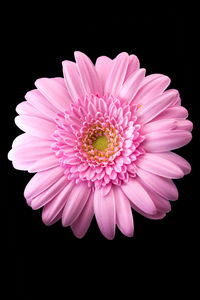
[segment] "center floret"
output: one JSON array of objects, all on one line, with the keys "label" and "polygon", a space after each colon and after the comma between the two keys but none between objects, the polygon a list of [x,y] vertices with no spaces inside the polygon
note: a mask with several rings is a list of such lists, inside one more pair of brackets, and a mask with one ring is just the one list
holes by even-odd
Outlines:
[{"label": "center floret", "polygon": [[99,150],[99,151],[103,151],[108,148],[108,140],[104,134],[101,133],[103,132],[99,132],[98,134],[97,132],[97,136],[94,135],[93,139],[95,140],[92,143],[93,148]]}]

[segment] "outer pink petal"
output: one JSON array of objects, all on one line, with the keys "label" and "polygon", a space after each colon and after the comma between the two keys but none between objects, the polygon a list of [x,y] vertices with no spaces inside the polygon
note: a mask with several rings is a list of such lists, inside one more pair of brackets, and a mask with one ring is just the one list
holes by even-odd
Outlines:
[{"label": "outer pink petal", "polygon": [[173,201],[178,199],[178,192],[176,187],[172,180],[153,174],[141,169],[138,166],[137,170],[137,174],[145,185],[157,193],[162,197],[168,200],[169,200]]},{"label": "outer pink petal", "polygon": [[152,132],[159,131],[172,130],[176,128],[176,124],[175,119],[159,119],[161,120],[154,121],[154,120],[150,122],[143,125],[141,129],[142,133],[143,134],[145,135]]},{"label": "outer pink petal", "polygon": [[154,98],[157,97],[163,93],[163,92],[167,87],[170,83],[170,78],[161,74],[153,74],[144,78],[144,79],[138,92],[134,98],[134,100],[133,100],[135,104],[147,105],[151,103]]},{"label": "outer pink petal", "polygon": [[175,107],[170,107],[168,108],[153,119],[153,121],[155,121],[163,119],[171,119],[184,118],[184,119],[188,117],[188,113],[187,109],[182,106],[173,106]]},{"label": "outer pink petal", "polygon": [[91,190],[88,186],[87,183],[82,183],[84,182],[80,183],[75,185],[74,186],[69,196],[63,211],[62,220],[63,227],[64,226],[70,226],[77,218],[80,214],[84,207],[90,194]]},{"label": "outer pink petal", "polygon": [[44,115],[49,118],[53,120],[55,119],[56,113],[59,113],[59,110],[46,99],[39,91],[40,90],[34,89],[36,90],[32,90],[26,93],[25,98],[28,102]]},{"label": "outer pink petal", "polygon": [[137,92],[143,79],[145,75],[145,69],[139,69],[129,76],[129,77],[124,83],[121,90],[120,91],[118,97],[125,101],[130,101],[132,100],[134,96]]},{"label": "outer pink petal", "polygon": [[148,214],[154,215],[157,211],[156,207],[154,203],[146,191],[143,187],[139,182],[137,178],[132,179],[131,177],[128,182],[128,183],[125,184],[124,182],[121,186],[121,187],[123,191],[130,201],[134,203],[138,208]]},{"label": "outer pink petal", "polygon": [[18,127],[22,130],[29,134],[37,137],[49,139],[51,140],[52,139],[51,136],[54,132],[56,129],[56,125],[53,123],[47,120],[41,119],[37,117],[28,116],[22,115],[15,117],[15,122]]},{"label": "outer pink petal", "polygon": [[145,140],[142,145],[147,152],[164,152],[182,147],[191,141],[192,137],[191,133],[187,131],[177,130],[172,130],[170,131],[162,131],[154,132],[150,133],[145,136]]},{"label": "outer pink petal", "polygon": [[191,171],[191,167],[189,163],[183,158],[177,154],[172,152],[166,152],[158,154],[165,159],[169,161],[174,163],[175,164],[183,171],[185,175],[190,173]]},{"label": "outer pink petal", "polygon": [[74,54],[77,64],[84,88],[86,93],[91,94],[89,93],[97,94],[100,96],[104,95],[103,94],[103,89],[99,78],[95,68],[93,64],[89,58],[85,54],[78,51],[77,50]]},{"label": "outer pink petal", "polygon": [[130,54],[129,59],[126,75],[124,81],[125,82],[128,78],[133,73],[137,70],[139,69],[140,65],[139,61],[136,55],[131,55]]},{"label": "outer pink petal", "polygon": [[42,212],[42,218],[43,222],[47,225],[52,222],[55,218],[60,212],[63,208],[68,199],[69,194],[72,189],[74,185],[74,184],[71,180],[58,195],[50,202],[45,205]]},{"label": "outer pink petal", "polygon": [[68,185],[69,181],[66,180],[66,176],[64,174],[62,177],[55,182],[51,186],[41,193],[32,199],[31,200],[29,203],[30,206],[35,210],[40,208],[48,203],[57,196],[58,192],[59,193]]},{"label": "outer pink petal", "polygon": [[173,103],[175,98],[177,97],[177,93],[173,92],[166,92],[162,95],[157,97],[158,98],[153,99],[153,101],[145,106],[146,105],[142,105],[137,111],[136,114],[138,117],[138,122],[140,122],[143,124],[144,124],[150,121],[158,115]]},{"label": "outer pink petal", "polygon": [[182,170],[174,163],[168,160],[163,158],[159,153],[146,153],[140,157],[137,161],[137,166],[151,173],[165,177],[170,178],[180,178],[184,176],[184,174]]},{"label": "outer pink petal", "polygon": [[37,137],[32,136],[26,133],[24,133],[20,135],[15,138],[12,144],[13,149],[15,147],[21,146],[22,147],[26,144],[28,144],[40,142],[44,140],[42,137],[42,139]]},{"label": "outer pink petal", "polygon": [[44,114],[40,112],[34,107],[29,103],[26,101],[22,101],[24,102],[19,103],[16,108],[16,112],[20,115],[24,115],[37,117],[42,119],[46,119],[50,121],[53,121],[48,117],[44,115]]},{"label": "outer pink petal", "polygon": [[149,219],[155,220],[162,219],[166,216],[166,213],[160,212],[162,211],[157,211],[153,214],[151,215],[146,213],[140,209],[135,205],[133,205],[135,204],[131,202],[131,207],[137,212],[143,216]]},{"label": "outer pink petal", "polygon": [[70,94],[72,99],[76,102],[79,98],[83,98],[85,94],[82,83],[81,82],[81,78],[78,72],[77,65],[74,63],[70,61],[63,61],[62,63],[63,67],[63,71],[66,85],[69,93]]},{"label": "outer pink petal", "polygon": [[98,59],[96,61],[95,67],[100,80],[102,84],[103,89],[104,89],[107,78],[112,66],[113,61],[109,58],[106,56],[100,56],[102,57],[98,57]]},{"label": "outer pink petal", "polygon": [[39,90],[47,99],[51,104],[55,106],[58,110],[62,112],[69,108],[69,107],[71,100],[69,95],[67,89],[57,82],[57,80],[46,78],[43,78],[36,80],[35,84],[36,86]]},{"label": "outer pink petal", "polygon": [[42,158],[41,158],[33,164],[28,168],[28,172],[32,173],[39,172],[46,170],[47,170],[54,167],[59,166],[59,162],[57,157],[56,157],[54,153],[50,154],[49,154]]},{"label": "outer pink petal", "polygon": [[103,195],[103,193],[102,189],[95,189],[94,198],[94,209],[95,215],[99,228],[104,236],[108,239],[111,240],[113,239],[115,235],[116,215],[115,202],[114,193],[112,189],[112,187],[107,195]]},{"label": "outer pink petal", "polygon": [[34,175],[27,185],[24,192],[24,195],[28,202],[31,202],[28,200],[30,200],[38,195],[42,192],[44,191],[52,185],[63,176],[64,172],[64,170],[63,168],[59,166],[45,171],[39,172],[38,173]]},{"label": "outer pink petal", "polygon": [[131,210],[131,206],[129,201],[125,195],[122,191],[120,187],[115,185],[113,188],[115,197],[116,215],[116,222],[121,232],[125,235],[129,237],[133,236],[134,228],[132,211]]},{"label": "outer pink petal", "polygon": [[81,213],[75,221],[71,226],[71,228],[73,232],[76,237],[81,238],[85,235],[89,227],[93,217],[94,213],[94,194],[92,191]]},{"label": "outer pink petal", "polygon": [[117,96],[121,88],[124,81],[128,65],[129,59],[129,57],[127,53],[123,52],[124,53],[120,53],[114,60],[105,85],[105,93],[110,95]]}]

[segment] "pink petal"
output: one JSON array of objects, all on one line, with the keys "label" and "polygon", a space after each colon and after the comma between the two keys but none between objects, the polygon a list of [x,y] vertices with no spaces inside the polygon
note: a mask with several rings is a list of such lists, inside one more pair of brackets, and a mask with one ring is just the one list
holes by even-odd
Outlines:
[{"label": "pink petal", "polygon": [[58,179],[62,177],[64,173],[64,169],[59,166],[45,171],[39,172],[32,177],[32,178],[27,185],[24,192],[24,195],[27,200],[31,199],[35,197],[48,188],[55,183]]},{"label": "pink petal", "polygon": [[187,131],[177,130],[173,130],[171,131],[162,131],[154,132],[150,133],[145,136],[145,139],[142,145],[147,152],[164,152],[175,149],[179,148],[189,143],[192,138],[192,137],[191,133]]},{"label": "pink petal", "polygon": [[45,224],[48,225],[58,215],[63,208],[68,199],[69,194],[72,189],[74,185],[74,184],[72,181],[68,183],[61,192],[56,195],[54,199],[46,204],[43,209],[42,214],[42,219]]},{"label": "pink petal", "polygon": [[101,189],[95,189],[94,196],[94,209],[95,215],[99,228],[104,236],[108,239],[111,240],[114,238],[115,232],[116,217],[115,202],[114,193],[112,187],[110,191],[108,194],[103,196],[103,193]]},{"label": "pink petal", "polygon": [[[15,138],[12,144],[13,149],[15,147],[21,146],[22,147],[25,145],[23,144],[28,144],[40,142],[44,140],[45,139],[41,138],[43,139],[29,135],[26,133],[24,133],[20,135]],[[50,141],[49,142],[50,144]]]},{"label": "pink petal", "polygon": [[108,75],[110,71],[112,64],[113,61],[109,58],[105,56],[100,56],[102,57],[98,57],[96,61],[95,67],[100,80],[103,88],[104,90],[106,80],[107,80]]},{"label": "pink petal", "polygon": [[157,116],[155,117],[153,121],[155,121],[163,119],[171,119],[184,118],[184,119],[188,117],[188,111],[182,106],[173,106],[175,107],[170,107],[168,108]]},{"label": "pink petal", "polygon": [[154,214],[151,215],[146,213],[140,209],[135,205],[133,205],[135,204],[131,202],[131,207],[137,212],[143,216],[149,219],[155,220],[162,219],[166,216],[166,214],[162,212],[157,210]]},{"label": "pink petal", "polygon": [[85,94],[82,83],[81,82],[81,78],[78,72],[77,66],[75,63],[68,61],[63,61],[62,63],[63,67],[63,71],[66,85],[69,93],[72,99],[76,102],[79,98],[83,98]]},{"label": "pink petal", "polygon": [[126,75],[124,81],[125,82],[129,77],[133,73],[137,70],[139,69],[140,65],[139,61],[136,55],[131,55],[130,54],[129,59]]},{"label": "pink petal", "polygon": [[60,111],[54,107],[39,91],[40,90],[34,89],[36,90],[32,90],[26,93],[25,98],[28,102],[29,103],[39,111],[47,117],[53,120],[55,119],[56,113],[57,113]]},{"label": "pink petal", "polygon": [[71,100],[71,99],[68,93],[67,89],[60,85],[57,81],[52,78],[51,79],[47,78],[42,78],[37,80],[36,80],[35,84],[39,91],[46,97],[48,101],[60,111],[62,112],[69,108],[69,107]]},{"label": "pink petal", "polygon": [[136,206],[143,211],[148,214],[154,215],[157,211],[156,207],[154,203],[148,194],[145,189],[139,182],[137,178],[132,179],[130,177],[128,183],[120,185],[122,190],[131,202],[133,202],[135,206]]},{"label": "pink petal", "polygon": [[46,157],[41,158],[30,166],[28,170],[28,172],[32,173],[39,172],[46,170],[47,170],[54,167],[59,166],[58,158],[56,157],[54,153],[50,154],[45,156]]},{"label": "pink petal", "polygon": [[56,129],[56,125],[53,123],[47,120],[41,119],[36,117],[21,115],[15,118],[15,122],[18,127],[22,130],[31,135],[42,138],[46,138],[51,140],[51,136],[54,132]]},{"label": "pink petal", "polygon": [[77,64],[80,75],[82,80],[83,86],[85,90],[86,93],[89,94],[93,93],[94,94],[98,94],[99,96],[103,95],[103,91],[101,83],[95,68],[93,64],[89,58],[85,54],[78,51],[77,50],[74,54]]},{"label": "pink petal", "polygon": [[137,174],[141,179],[144,184],[145,185],[157,193],[162,197],[168,200],[169,200],[173,201],[178,199],[178,192],[176,187],[172,180],[153,174],[141,169],[138,166],[137,170]]},{"label": "pink petal", "polygon": [[122,87],[122,88],[119,93],[118,97],[125,101],[130,101],[132,100],[134,96],[137,92],[143,79],[145,75],[145,69],[139,69],[129,76],[129,77],[125,82]]},{"label": "pink petal", "polygon": [[29,205],[35,210],[40,208],[48,203],[53,199],[67,186],[69,182],[67,180],[65,175],[64,175],[59,179],[52,185],[44,191],[29,201]]},{"label": "pink petal", "polygon": [[136,104],[146,105],[150,104],[155,97],[157,97],[163,93],[163,92],[167,87],[170,83],[170,78],[161,74],[152,74],[146,77],[145,77],[138,92],[135,97],[133,102]]},{"label": "pink petal", "polygon": [[184,174],[182,170],[175,164],[166,159],[165,159],[158,153],[145,153],[144,155],[140,157],[137,161],[137,166],[138,166],[144,170],[154,174],[169,178],[180,178],[184,176]]},{"label": "pink petal", "polygon": [[81,213],[75,221],[71,226],[71,228],[73,232],[76,237],[81,238],[85,235],[89,227],[93,217],[94,213],[94,204],[93,206],[94,200],[94,194],[92,191]]},{"label": "pink petal", "polygon": [[159,119],[161,120],[154,121],[154,120],[148,123],[143,125],[141,130],[142,132],[142,134],[147,134],[156,131],[156,132],[159,131],[171,130],[176,128],[176,124],[175,119]]},{"label": "pink petal", "polygon": [[119,186],[115,185],[113,188],[115,197],[116,215],[116,222],[121,232],[125,235],[129,237],[133,236],[134,226],[133,222],[133,218],[131,208],[130,202],[129,201]]},{"label": "pink petal", "polygon": [[189,163],[183,158],[177,154],[173,152],[167,152],[163,153],[158,154],[165,159],[175,164],[183,171],[185,175],[190,173],[191,171],[191,167]]},{"label": "pink petal", "polygon": [[191,121],[183,119],[177,119],[175,122],[176,130],[181,130],[192,131],[193,127],[193,123]]},{"label": "pink petal", "polygon": [[170,107],[168,106],[175,101],[173,100],[177,97],[177,93],[173,92],[165,92],[163,95],[159,96],[156,98],[150,103],[145,106],[142,105],[137,111],[136,113],[138,118],[138,122],[145,124],[146,123],[150,121],[158,115],[168,107]]},{"label": "pink petal", "polygon": [[20,115],[24,115],[37,117],[42,119],[46,119],[52,121],[51,119],[40,112],[34,107],[29,103],[26,101],[22,101],[24,102],[19,103],[16,108],[16,112]]},{"label": "pink petal", "polygon": [[77,218],[80,214],[84,207],[90,194],[91,190],[88,186],[87,183],[81,183],[74,185],[74,186],[69,196],[63,211],[62,220],[63,227],[64,226],[70,226]]},{"label": "pink petal", "polygon": [[120,90],[124,81],[126,73],[129,60],[129,58],[128,54],[124,52],[125,53],[120,53],[114,60],[105,85],[105,93],[110,95],[117,96],[118,96],[118,93]]}]

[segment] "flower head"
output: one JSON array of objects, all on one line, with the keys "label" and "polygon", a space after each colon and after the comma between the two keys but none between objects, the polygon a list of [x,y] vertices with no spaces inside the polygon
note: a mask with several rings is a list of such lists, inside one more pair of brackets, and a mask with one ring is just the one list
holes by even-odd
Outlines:
[{"label": "flower head", "polygon": [[132,236],[134,228],[133,223],[132,208],[146,217],[153,219],[163,218],[170,209],[170,201],[178,199],[178,193],[172,179],[182,177],[190,172],[190,165],[182,157],[170,151],[188,143],[191,139],[192,123],[186,119],[188,115],[187,110],[181,106],[181,101],[178,91],[173,89],[166,90],[170,82],[169,77],[159,74],[145,75],[145,70],[139,67],[139,62],[136,56],[122,53],[112,60],[105,56],[99,57],[94,65],[86,55],[80,52],[75,52],[76,63],[68,61],[63,61],[63,68],[64,78],[45,78],[39,79],[35,82],[36,88],[25,95],[26,101],[20,103],[16,109],[19,115],[15,119],[17,126],[25,132],[14,140],[9,156],[15,168],[36,173],[26,187],[24,194],[28,204],[35,210],[43,206],[42,219],[46,225],[50,225],[61,219],[63,226],[71,226],[72,230],[77,237],[82,237],[86,233],[94,214],[101,231],[106,238],[113,239],[116,224],[124,235]]}]

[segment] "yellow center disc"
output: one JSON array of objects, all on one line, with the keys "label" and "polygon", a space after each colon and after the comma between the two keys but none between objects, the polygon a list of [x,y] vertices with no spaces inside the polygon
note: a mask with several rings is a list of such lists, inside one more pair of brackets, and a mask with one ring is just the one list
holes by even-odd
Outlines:
[{"label": "yellow center disc", "polygon": [[105,135],[101,135],[103,136],[98,136],[94,142],[92,144],[94,148],[98,150],[103,151],[108,147],[108,141]]}]

